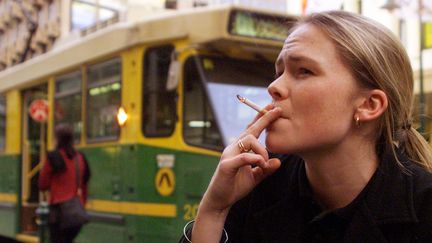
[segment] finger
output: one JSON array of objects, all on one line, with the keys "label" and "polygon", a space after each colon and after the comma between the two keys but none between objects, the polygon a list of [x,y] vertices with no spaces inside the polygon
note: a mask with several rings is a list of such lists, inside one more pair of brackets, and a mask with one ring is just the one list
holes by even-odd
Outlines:
[{"label": "finger", "polygon": [[[268,113],[272,111],[276,108],[273,104],[268,104],[264,109],[268,111],[265,113],[261,113],[261,112],[257,114],[252,122],[248,124],[247,129],[244,133],[239,136],[241,138],[249,134],[248,132],[251,127],[260,119]],[[279,107],[278,109],[280,109]]]},{"label": "finger", "polygon": [[266,161],[262,156],[258,154],[246,153],[242,153],[230,159],[227,159],[220,162],[219,167],[220,165],[220,170],[236,174],[239,169],[240,168],[247,165],[256,165],[264,169],[267,165]]},{"label": "finger", "polygon": [[230,157],[233,157],[239,154],[251,151],[262,156],[264,160],[268,160],[268,152],[264,146],[257,140],[257,138],[252,135],[248,134],[245,134],[247,135],[239,139],[225,148],[221,156],[221,160],[223,160]]},{"label": "finger", "polygon": [[281,161],[277,158],[273,158],[269,160],[268,160],[265,167],[264,166],[263,171],[264,177],[266,177],[274,173],[281,165]]},{"label": "finger", "polygon": [[266,149],[257,139],[257,138],[250,134],[245,137],[239,140],[239,142],[240,144],[241,142],[247,151],[251,150],[255,153],[261,155],[265,160],[266,162],[269,158],[268,157],[268,153]]},{"label": "finger", "polygon": [[[265,113],[261,112],[258,112],[256,116],[254,118],[252,122],[248,124],[247,128],[248,128],[254,124],[258,119],[262,117]],[[264,107],[264,110],[268,111],[267,112],[273,109],[274,108],[274,104],[272,103]]]},{"label": "finger", "polygon": [[252,171],[254,177],[256,182],[259,183],[267,177],[274,173],[280,166],[281,164],[279,159],[273,158],[275,159],[272,159],[268,160],[265,168],[259,167],[258,166],[253,168]]},{"label": "finger", "polygon": [[262,181],[265,177],[264,176],[264,172],[262,168],[257,166],[257,167],[252,168],[252,172],[256,182],[258,183]]},{"label": "finger", "polygon": [[247,129],[246,133],[252,134],[254,136],[258,138],[261,133],[267,126],[280,117],[282,112],[281,108],[277,107],[275,107],[275,108],[269,111],[261,117]]}]

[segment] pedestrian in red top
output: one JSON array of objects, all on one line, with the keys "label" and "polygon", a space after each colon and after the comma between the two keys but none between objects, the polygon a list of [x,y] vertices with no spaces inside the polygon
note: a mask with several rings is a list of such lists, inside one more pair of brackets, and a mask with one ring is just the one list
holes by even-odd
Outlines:
[{"label": "pedestrian in red top", "polygon": [[[55,127],[56,149],[48,153],[47,160],[40,173],[39,182],[39,190],[44,191],[49,191],[49,195],[50,213],[49,220],[50,238],[52,243],[72,243],[74,238],[77,236],[82,226],[64,229],[60,229],[59,224],[61,219],[58,217],[59,213],[59,204],[68,200],[74,197],[78,194],[83,205],[85,205],[88,189],[88,184],[90,177],[90,170],[84,154],[78,152],[74,147],[73,129],[68,124],[60,124]],[[77,175],[79,175],[80,190],[78,190]],[[76,170],[76,157],[78,162],[79,174]]]}]

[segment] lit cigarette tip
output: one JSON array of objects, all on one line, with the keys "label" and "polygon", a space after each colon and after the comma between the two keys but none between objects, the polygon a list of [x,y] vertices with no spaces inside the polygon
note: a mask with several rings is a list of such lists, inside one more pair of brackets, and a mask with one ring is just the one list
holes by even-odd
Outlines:
[{"label": "lit cigarette tip", "polygon": [[246,98],[243,97],[237,94],[237,98],[238,98],[240,102],[244,103],[246,99]]}]

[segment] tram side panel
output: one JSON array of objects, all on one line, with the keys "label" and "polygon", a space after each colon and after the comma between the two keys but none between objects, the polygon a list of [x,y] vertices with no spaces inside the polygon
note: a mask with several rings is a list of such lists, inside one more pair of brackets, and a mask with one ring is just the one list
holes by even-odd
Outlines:
[{"label": "tram side panel", "polygon": [[92,172],[89,187],[89,194],[87,206],[91,218],[91,222],[84,226],[76,242],[126,242],[126,221],[124,216],[120,213],[121,206],[119,202],[122,200],[122,193],[120,189],[122,181],[120,164],[121,160],[119,157],[121,148],[116,145],[110,145],[91,148],[87,148],[80,150],[85,154]]},{"label": "tram side panel", "polygon": [[20,167],[21,157],[18,155],[2,155],[0,158],[0,235],[10,237],[15,237],[16,232],[19,219],[18,216],[18,198],[20,179]]},{"label": "tram side panel", "polygon": [[174,242],[178,240],[179,234],[187,221],[191,220],[195,217],[199,202],[205,190],[208,181],[213,171],[217,164],[217,158],[211,156],[173,150],[158,148],[143,147],[143,154],[139,154],[137,158],[141,158],[138,163],[140,172],[145,176],[139,176],[138,184],[140,185],[138,195],[139,200],[143,202],[155,204],[158,208],[155,210],[162,210],[152,215],[146,215],[138,216],[136,226],[137,238],[137,242]]},{"label": "tram side panel", "polygon": [[217,157],[136,144],[99,148],[86,149],[85,152],[88,158],[93,174],[90,189],[89,211],[92,216],[92,221],[84,227],[77,242],[173,242],[177,240],[183,226],[195,217],[198,205],[209,179],[217,164]]}]

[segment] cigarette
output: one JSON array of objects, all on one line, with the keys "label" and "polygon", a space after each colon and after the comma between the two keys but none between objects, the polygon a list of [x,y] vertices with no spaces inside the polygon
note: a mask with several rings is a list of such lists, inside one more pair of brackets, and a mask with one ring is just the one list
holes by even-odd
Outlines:
[{"label": "cigarette", "polygon": [[239,95],[237,95],[237,97],[239,100],[241,102],[247,105],[258,112],[263,113],[261,114],[266,114],[264,113],[269,112],[267,110],[260,107],[258,105],[251,101],[247,99],[246,98]]}]

